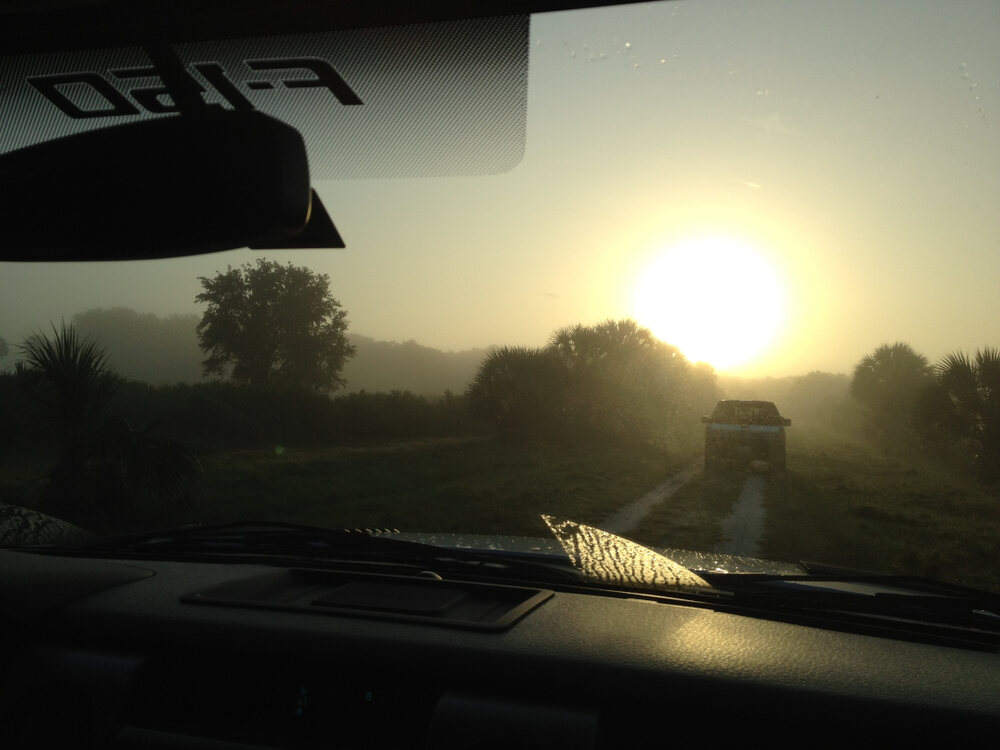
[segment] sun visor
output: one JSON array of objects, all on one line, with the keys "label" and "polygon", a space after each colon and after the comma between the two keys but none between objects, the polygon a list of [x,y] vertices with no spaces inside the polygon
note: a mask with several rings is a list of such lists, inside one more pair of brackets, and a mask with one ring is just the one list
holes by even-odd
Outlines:
[{"label": "sun visor", "polygon": [[[259,111],[295,127],[304,137],[312,179],[385,178],[500,174],[515,167],[523,156],[525,140],[529,17],[511,16],[213,41],[171,41],[172,47],[206,103],[230,109]],[[21,54],[0,59],[0,154],[64,136],[176,114],[177,107],[142,46],[53,53]]]}]

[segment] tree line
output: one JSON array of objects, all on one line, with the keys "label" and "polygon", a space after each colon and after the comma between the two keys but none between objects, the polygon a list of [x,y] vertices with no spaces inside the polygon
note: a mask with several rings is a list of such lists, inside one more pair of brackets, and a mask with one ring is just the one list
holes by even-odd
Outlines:
[{"label": "tree line", "polygon": [[[541,349],[502,347],[486,354],[466,392],[430,398],[403,391],[333,395],[344,383],[343,368],[355,351],[346,334],[347,314],[330,292],[328,277],[308,269],[262,260],[201,279],[203,290],[196,298],[207,306],[195,328],[204,374],[216,379],[200,383],[156,386],[123,378],[113,367],[107,350],[72,324],[32,335],[17,347],[20,357],[13,369],[0,374],[0,395],[5,405],[6,428],[0,441],[10,451],[51,455],[52,465],[30,503],[39,509],[92,528],[114,523],[139,502],[180,502],[190,497],[199,477],[203,452],[236,447],[265,447],[279,450],[285,445],[497,433],[515,439],[642,441],[663,446],[691,445],[698,433],[698,417],[719,398],[715,374],[708,366],[690,364],[681,353],[629,319],[558,329]],[[192,321],[179,316],[163,322],[179,342]],[[148,349],[137,326],[130,349]],[[98,314],[81,321],[99,324]]]},{"label": "tree line", "polygon": [[[139,495],[186,497],[198,479],[201,452],[236,447],[280,447],[295,444],[493,434],[512,441],[542,440],[566,444],[598,440],[655,445],[670,451],[696,451],[703,437],[699,416],[710,411],[722,393],[713,368],[689,362],[682,353],[630,319],[559,328],[543,347],[503,346],[487,352],[464,392],[430,398],[399,390],[334,395],[344,384],[343,369],[356,350],[347,337],[347,314],[331,293],[327,275],[262,259],[201,280],[204,291],[196,298],[207,306],[195,329],[207,382],[156,386],[122,378],[111,365],[107,351],[72,325],[32,336],[19,346],[20,361],[0,378],[6,422],[0,445],[13,450],[50,441],[55,459],[40,491],[42,509],[72,520],[96,522],[117,516]],[[883,344],[856,364],[847,389],[862,411],[866,432],[891,450],[920,448],[992,481],[1000,480],[1000,349],[985,348],[972,355],[952,353],[933,366],[906,343]],[[786,384],[787,397],[809,407],[818,422],[829,422],[841,401],[845,376],[813,372]],[[172,331],[190,330],[191,320],[179,318],[164,322]]]},{"label": "tree line", "polygon": [[[198,343],[197,330],[201,317],[195,313],[162,315],[143,313],[125,307],[91,308],[74,314],[69,320],[80,335],[94,340],[106,349],[110,366],[124,377],[155,385],[206,382],[219,377],[205,375],[202,363],[204,354]],[[435,397],[448,390],[458,394],[464,391],[487,352],[485,348],[460,351],[443,351],[411,341],[401,342],[383,341],[348,331],[348,341],[355,353],[345,361],[341,375],[347,383],[336,392],[375,392],[408,391],[422,396]],[[0,369],[10,361],[0,339]],[[9,357],[16,356],[17,346],[12,344]]]},{"label": "tree line", "polygon": [[855,365],[849,393],[862,405],[867,431],[889,449],[920,449],[948,463],[969,470],[988,482],[1000,482],[1000,349],[988,347],[977,350],[973,355],[960,352],[951,353],[933,365],[907,343],[882,344]]},{"label": "tree line", "polygon": [[[219,378],[217,382],[156,387],[122,378],[110,364],[107,350],[69,324],[30,336],[17,348],[20,355],[12,369],[0,374],[0,399],[4,405],[5,429],[0,434],[0,447],[7,453],[50,455],[51,467],[27,498],[7,498],[90,528],[108,529],[123,522],[140,502],[181,502],[190,497],[201,470],[201,452],[215,447],[280,447],[284,443],[373,438],[405,438],[468,430],[463,398],[447,394],[436,402],[398,391],[383,394],[351,394],[333,400],[328,395],[343,384],[342,368],[355,349],[346,338],[347,314],[330,292],[328,277],[308,269],[261,260],[201,280],[204,291],[196,299],[208,306],[196,328],[205,374]],[[145,342],[136,340],[135,349],[149,349]]]}]

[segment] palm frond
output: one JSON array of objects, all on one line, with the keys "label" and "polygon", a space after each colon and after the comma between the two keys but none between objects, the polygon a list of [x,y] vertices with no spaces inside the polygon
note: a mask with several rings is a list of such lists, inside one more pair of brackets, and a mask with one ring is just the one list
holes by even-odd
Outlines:
[{"label": "palm frond", "polygon": [[121,385],[121,379],[109,369],[106,352],[94,340],[80,337],[74,327],[63,324],[58,330],[53,324],[53,333],[51,337],[39,333],[29,337],[20,346],[21,359],[18,365],[18,372],[33,391],[37,400],[52,411],[57,419],[65,423],[81,422],[101,413]]},{"label": "palm frond", "polygon": [[1000,409],[1000,349],[996,348],[986,347],[977,351],[975,359],[975,368],[983,401],[996,409]]}]

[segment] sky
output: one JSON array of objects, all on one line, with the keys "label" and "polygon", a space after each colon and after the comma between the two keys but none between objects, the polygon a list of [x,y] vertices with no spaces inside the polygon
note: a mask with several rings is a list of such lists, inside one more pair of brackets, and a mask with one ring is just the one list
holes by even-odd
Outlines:
[{"label": "sky", "polygon": [[[535,16],[530,29],[525,156],[501,175],[424,178],[321,180],[315,184],[347,244],[347,249],[270,252],[267,257],[306,265],[330,276],[332,291],[348,312],[351,330],[371,337],[456,350],[505,344],[539,346],[559,327],[632,316],[693,358],[706,358],[724,372],[751,377],[846,371],[882,342],[906,341],[933,361],[950,352],[1000,343],[1000,4],[985,2],[734,2],[710,1],[647,4]],[[198,312],[199,279],[261,255],[243,250],[175,260],[87,264],[0,264],[0,335],[9,342],[88,308],[119,306],[160,314]]]}]

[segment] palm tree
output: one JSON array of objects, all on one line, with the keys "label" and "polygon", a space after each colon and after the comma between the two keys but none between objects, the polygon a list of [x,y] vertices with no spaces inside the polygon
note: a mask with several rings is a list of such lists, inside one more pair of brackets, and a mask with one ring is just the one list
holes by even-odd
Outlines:
[{"label": "palm tree", "polygon": [[686,393],[689,364],[677,349],[661,341],[648,329],[629,319],[605,321],[593,326],[579,325],[559,330],[550,338],[549,347],[564,365],[568,374],[568,394],[569,408],[576,422],[583,428],[622,438],[645,440],[659,436],[675,418]]},{"label": "palm tree", "polygon": [[50,336],[39,334],[29,337],[20,347],[21,358],[16,367],[16,374],[53,425],[57,452],[41,501],[43,511],[85,526],[110,526],[134,503],[136,490],[151,490],[164,497],[189,490],[200,468],[196,453],[179,442],[157,435],[152,425],[137,432],[122,418],[110,413],[109,407],[123,380],[109,369],[105,351],[92,340],[81,338],[72,326],[64,325]]},{"label": "palm tree", "polygon": [[631,360],[637,353],[654,349],[661,343],[650,330],[640,326],[634,321],[629,319],[617,321],[609,319],[593,326],[578,325],[557,330],[550,338],[548,348],[555,352],[568,370],[593,373],[609,370],[619,370]]},{"label": "palm tree", "polygon": [[565,389],[562,368],[550,351],[520,347],[501,347],[490,352],[481,364],[467,392],[471,408],[475,416],[493,423],[503,436],[521,438],[546,434],[560,427],[561,404]]},{"label": "palm tree", "polygon": [[891,344],[884,344],[860,360],[855,367],[850,386],[850,393],[866,410],[870,429],[892,445],[908,439],[912,433],[914,412],[923,392],[932,381],[933,372],[926,358],[914,351],[909,344],[898,342]]},{"label": "palm tree", "polygon": [[20,347],[21,358],[16,365],[16,371],[38,404],[45,410],[57,429],[58,463],[75,464],[86,451],[87,439],[95,426],[103,417],[112,398],[121,384],[121,379],[108,369],[106,353],[92,340],[80,338],[73,327],[63,325],[60,330],[53,329],[53,338],[39,334],[29,337]]},{"label": "palm tree", "polygon": [[918,415],[922,431],[932,443],[951,447],[972,460],[982,475],[989,480],[1000,479],[1000,349],[988,347],[977,351],[974,357],[958,352],[948,355],[936,366],[934,383],[921,400]]}]

